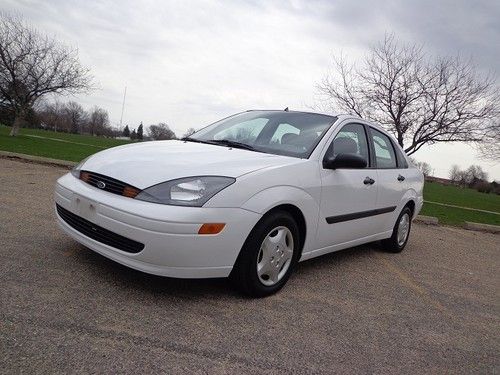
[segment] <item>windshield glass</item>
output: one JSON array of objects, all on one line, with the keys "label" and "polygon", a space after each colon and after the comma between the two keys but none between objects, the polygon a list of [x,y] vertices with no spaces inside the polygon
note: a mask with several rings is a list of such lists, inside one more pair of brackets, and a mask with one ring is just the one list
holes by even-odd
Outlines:
[{"label": "windshield glass", "polygon": [[188,137],[197,141],[215,142],[224,140],[242,143],[250,146],[260,152],[303,158],[308,158],[319,141],[335,120],[332,116],[311,113],[276,111],[251,111],[235,115],[212,124]]}]

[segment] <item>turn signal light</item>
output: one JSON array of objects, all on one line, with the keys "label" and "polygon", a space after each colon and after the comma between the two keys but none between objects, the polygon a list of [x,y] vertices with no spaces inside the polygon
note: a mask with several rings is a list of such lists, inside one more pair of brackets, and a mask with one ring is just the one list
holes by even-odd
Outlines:
[{"label": "turn signal light", "polygon": [[80,176],[79,177],[82,181],[87,182],[89,182],[90,178],[90,174],[87,172],[80,172]]},{"label": "turn signal light", "polygon": [[225,223],[204,223],[200,228],[198,232],[198,234],[204,234],[202,235],[209,234],[217,234],[221,232],[225,226]]},{"label": "turn signal light", "polygon": [[130,186],[126,186],[123,190],[123,191],[122,195],[126,197],[133,198],[134,198],[138,195],[140,191],[139,190],[135,188]]}]

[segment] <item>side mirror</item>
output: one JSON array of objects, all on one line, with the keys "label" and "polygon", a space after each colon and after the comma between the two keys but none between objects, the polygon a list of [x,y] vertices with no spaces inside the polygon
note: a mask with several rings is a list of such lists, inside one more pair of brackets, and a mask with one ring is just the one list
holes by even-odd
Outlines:
[{"label": "side mirror", "polygon": [[367,163],[364,158],[356,154],[347,154],[341,153],[334,157],[328,157],[327,155],[323,161],[323,168],[328,169],[362,169],[367,167]]}]

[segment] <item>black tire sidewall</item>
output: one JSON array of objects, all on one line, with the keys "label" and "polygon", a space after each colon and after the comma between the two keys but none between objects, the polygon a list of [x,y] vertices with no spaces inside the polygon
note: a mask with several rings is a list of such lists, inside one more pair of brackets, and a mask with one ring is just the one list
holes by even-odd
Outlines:
[{"label": "black tire sidewall", "polygon": [[[390,242],[389,250],[396,253],[401,252],[405,247],[409,239],[411,231],[412,221],[412,212],[409,207],[404,207],[399,216],[394,227],[392,237],[390,238]],[[398,230],[400,222],[402,218],[407,213],[409,217],[409,223],[408,234],[403,244],[399,246],[398,239]]]},{"label": "black tire sidewall", "polygon": [[[291,215],[285,211],[276,211],[262,218],[253,229],[245,242],[238,258],[235,269],[237,282],[245,293],[252,296],[260,297],[269,295],[278,291],[284,286],[298,261],[300,250],[300,233],[297,224]],[[274,285],[270,286],[263,285],[257,274],[257,259],[260,249],[262,243],[271,230],[280,226],[288,227],[292,235],[294,243],[294,252],[291,263],[286,273],[280,281]]]}]

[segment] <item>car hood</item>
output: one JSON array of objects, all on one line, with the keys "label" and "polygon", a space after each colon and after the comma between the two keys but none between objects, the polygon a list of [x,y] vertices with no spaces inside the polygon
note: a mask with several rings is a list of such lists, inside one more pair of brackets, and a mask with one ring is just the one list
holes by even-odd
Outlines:
[{"label": "car hood", "polygon": [[184,177],[208,175],[226,176],[236,178],[245,174],[265,168],[269,168],[303,162],[303,159],[262,153],[216,145],[171,140],[169,141],[160,141],[144,142],[115,147],[100,152],[92,156],[84,162],[80,169],[97,173],[111,177],[141,189],[170,180]]}]

